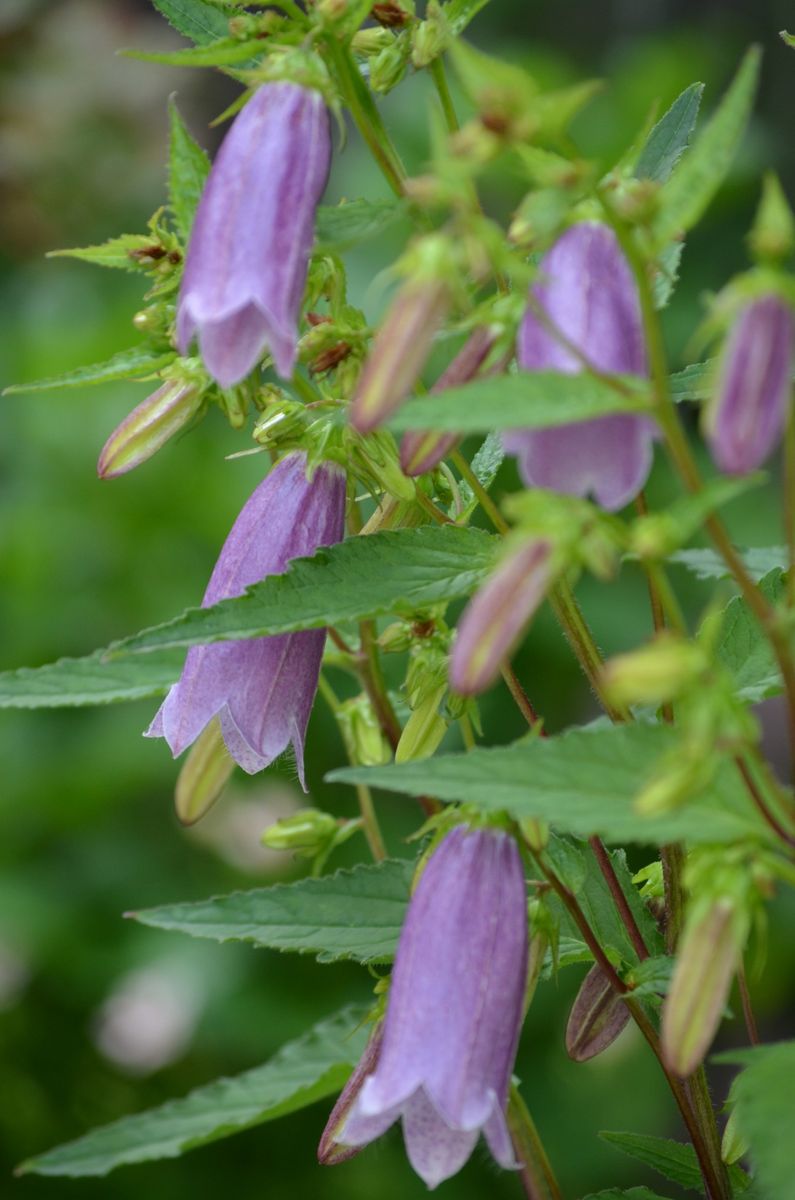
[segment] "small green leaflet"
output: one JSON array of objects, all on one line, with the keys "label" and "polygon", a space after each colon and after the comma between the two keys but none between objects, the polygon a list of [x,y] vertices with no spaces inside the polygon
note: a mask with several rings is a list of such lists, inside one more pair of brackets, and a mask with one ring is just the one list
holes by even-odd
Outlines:
[{"label": "small green leaflet", "polygon": [[444,15],[454,35],[460,34],[464,30],[482,8],[487,4],[490,0],[451,0],[443,9]]},{"label": "small green leaflet", "polygon": [[696,123],[704,85],[698,82],[692,84],[679,95],[657,124],[652,129],[641,151],[635,170],[636,177],[649,179],[659,183],[666,181],[689,144]]},{"label": "small green leaflet", "polygon": [[357,199],[334,206],[321,206],[317,209],[315,231],[316,244],[315,249],[316,254],[345,250],[365,240],[378,236],[406,214],[406,205],[397,199],[373,201]]},{"label": "small green leaflet", "polygon": [[[487,492],[494,481],[505,456],[502,439],[499,434],[490,433],[478,449],[471,461],[471,468],[476,477]],[[461,480],[459,486],[462,505],[465,510],[473,509],[477,503],[471,488],[466,480]]]},{"label": "small green leaflet", "polygon": [[[692,1145],[644,1134],[604,1131],[599,1134],[600,1138],[650,1167],[666,1178],[685,1188],[703,1192],[704,1187],[695,1150]],[[748,1185],[748,1177],[741,1168],[734,1166],[728,1168],[734,1192],[742,1192]]]},{"label": "small green leaflet", "polygon": [[669,382],[672,398],[678,403],[688,400],[694,400],[698,401],[706,399],[712,394],[716,364],[716,360],[712,359],[701,363],[692,364],[670,376]]},{"label": "small green leaflet", "polygon": [[253,67],[258,55],[263,55],[263,45],[261,41],[254,40],[242,41],[229,36],[207,43],[172,52],[159,52],[132,50],[120,51],[122,56],[142,61],[180,67],[202,67],[223,66],[250,62]]},{"label": "small green leaflet", "polygon": [[[713,550],[706,548],[692,548],[675,552],[668,560],[685,566],[698,578],[703,580],[731,578],[731,573],[723,557]],[[774,570],[784,571],[787,567],[788,554],[785,546],[749,547],[741,551],[743,561],[751,577],[757,582]]]},{"label": "small green leaflet", "polygon": [[133,256],[138,252],[144,251],[153,246],[156,240],[153,234],[122,234],[100,245],[51,251],[47,254],[47,258],[58,257],[75,258],[95,265],[138,273],[149,273],[150,266]]},{"label": "small green leaflet", "polygon": [[792,34],[786,31],[780,31],[780,36],[787,46],[795,48],[795,35]]},{"label": "small green leaflet", "polygon": [[614,384],[586,373],[570,374],[551,371],[523,371],[518,373],[474,380],[461,386],[409,399],[389,422],[395,431],[422,430],[468,434],[522,428],[542,428],[581,421],[618,412],[648,412],[649,396],[648,387],[642,380],[630,376],[614,377]]},{"label": "small green leaflet", "polygon": [[795,1072],[795,1040],[722,1055],[720,1060],[744,1063],[745,1068],[734,1080],[732,1091],[735,1101],[735,1117],[739,1130],[748,1140],[755,1171],[754,1188],[759,1200],[795,1200],[795,1145],[791,1136],[792,1082]]},{"label": "small green leaflet", "polygon": [[[782,691],[782,681],[771,648],[756,619],[740,596],[732,599],[724,610],[723,627],[717,649],[717,656],[735,677],[740,694],[753,703]],[[762,592],[771,603],[776,604],[783,595],[784,585],[782,572],[775,568],[761,579],[759,585]]]},{"label": "small green leaflet", "polygon": [[23,1162],[16,1173],[71,1177],[102,1176],[119,1166],[179,1156],[186,1151],[300,1109],[341,1090],[364,1047],[368,1031],[359,1027],[366,1011],[350,1007],[312,1027],[307,1034],[287,1044],[264,1065],[230,1078],[222,1078],[196,1089],[184,1097],[145,1112],[117,1120],[82,1137]]},{"label": "small green leaflet", "polygon": [[374,533],[319,550],[312,558],[294,559],[287,573],[269,577],[248,589],[244,595],[205,609],[190,609],[176,618],[111,646],[111,655],[284,633],[395,612],[408,614],[428,605],[469,595],[488,573],[498,544],[496,538],[477,530],[449,525]]},{"label": "small green leaflet", "polygon": [[191,137],[172,98],[169,104],[169,121],[170,127],[168,187],[170,208],[183,241],[187,243],[196,210],[210,167],[209,159],[205,152]]},{"label": "small green leaflet", "polygon": [[200,45],[204,45],[228,35],[230,17],[234,15],[234,9],[225,10],[219,5],[202,0],[151,0],[155,7],[178,32]]},{"label": "small green leaflet", "polygon": [[124,379],[136,379],[151,376],[174,360],[175,351],[154,350],[146,346],[137,346],[118,352],[105,362],[79,367],[56,376],[21,384],[16,384],[6,388],[3,394],[18,394],[99,384]]},{"label": "small green leaflet", "polygon": [[22,668],[0,673],[0,708],[48,708],[96,705],[141,699],[161,695],[179,678],[184,656],[181,651],[168,650],[145,656],[109,662],[103,660],[104,650],[83,658],[64,658],[37,668]]},{"label": "small green leaflet", "polygon": [[735,77],[712,117],[663,188],[660,197],[660,211],[653,228],[656,245],[661,248],[694,226],[703,214],[726,176],[744,132],[752,109],[759,70],[761,54],[759,47],[753,45],[746,53]]},{"label": "small green leaflet", "polygon": [[478,748],[467,753],[440,755],[423,761],[372,767],[348,767],[331,772],[330,780],[357,783],[414,796],[430,793],[440,800],[469,802],[485,812],[506,810],[519,819],[534,818],[550,821],[556,829],[582,837],[599,835],[612,842],[661,844],[682,840],[695,843],[730,842],[749,837],[767,839],[767,831],[750,806],[738,774],[729,762],[722,765],[709,785],[685,805],[670,812],[654,816],[640,815],[634,808],[634,798],[663,755],[674,754],[679,743],[677,732],[662,725],[635,725],[575,730],[558,736],[493,748]]},{"label": "small green leaflet", "polygon": [[617,1189],[611,1189],[590,1194],[583,1200],[665,1200],[667,1199],[645,1187],[634,1187],[627,1190]]},{"label": "small green leaflet", "polygon": [[317,954],[319,961],[387,962],[392,959],[406,910],[415,863],[407,860],[388,860],[376,865],[364,864],[326,876],[242,892],[198,902],[172,905],[129,914],[145,925],[218,941],[247,941],[258,947]]},{"label": "small green leaflet", "polygon": [[674,959],[666,954],[645,959],[632,970],[631,979],[633,986],[633,999],[646,996],[655,997],[666,994],[669,988],[674,965]]}]

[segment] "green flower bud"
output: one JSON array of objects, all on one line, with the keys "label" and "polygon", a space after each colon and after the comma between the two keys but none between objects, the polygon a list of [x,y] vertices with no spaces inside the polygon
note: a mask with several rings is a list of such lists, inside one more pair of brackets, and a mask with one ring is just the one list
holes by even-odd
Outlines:
[{"label": "green flower bud", "polygon": [[196,823],[206,814],[220,796],[234,768],[234,761],[228,753],[223,740],[219,721],[217,717],[210,721],[194,743],[180,770],[175,791],[175,809],[177,817],[181,824],[188,826]]},{"label": "green flower bud", "polygon": [[287,850],[298,851],[307,856],[312,856],[321,852],[335,835],[338,828],[338,821],[329,814],[313,808],[301,809],[292,815],[278,820],[262,833],[260,840],[263,845],[274,850]]},{"label": "green flower bud", "polygon": [[407,32],[393,39],[392,43],[371,59],[369,63],[370,75],[370,85],[373,91],[377,93],[386,94],[400,82],[404,75],[408,64],[411,51],[411,42]]},{"label": "green flower bud", "polygon": [[426,20],[417,24],[411,32],[413,66],[419,69],[427,66],[447,50],[452,41],[452,30],[445,14],[438,0],[429,0],[426,11]]},{"label": "green flower bud", "polygon": [[756,259],[762,262],[776,263],[788,257],[792,252],[795,241],[795,220],[789,204],[777,177],[772,171],[764,175],[762,196],[748,240],[751,252]]},{"label": "green flower bud", "polygon": [[394,757],[397,763],[428,758],[434,753],[443,738],[447,728],[447,723],[438,710],[447,688],[443,685],[428,694],[414,710],[404,728]]},{"label": "green flower bud", "polygon": [[602,672],[602,684],[606,697],[618,707],[636,704],[660,704],[673,699],[698,683],[708,667],[701,646],[684,640],[676,634],[664,632],[659,634],[651,643],[635,651],[614,657],[605,666]]},{"label": "green flower bud", "polygon": [[383,764],[391,760],[391,749],[373,712],[369,699],[365,696],[360,696],[343,703],[340,707],[338,717],[344,728],[345,738],[355,762],[363,766]]},{"label": "green flower bud", "polygon": [[293,440],[306,427],[307,419],[305,406],[298,402],[290,400],[277,388],[272,388],[264,394],[264,410],[255,422],[252,435],[257,443],[268,448],[283,446]]}]

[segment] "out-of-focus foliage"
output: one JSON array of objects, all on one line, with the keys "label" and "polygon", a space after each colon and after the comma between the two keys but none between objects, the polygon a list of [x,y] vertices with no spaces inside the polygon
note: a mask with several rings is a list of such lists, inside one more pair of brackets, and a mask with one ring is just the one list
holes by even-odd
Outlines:
[{"label": "out-of-focus foliage", "polygon": [[[368,1001],[359,967],[344,962],[319,971],[314,961],[242,945],[190,940],[121,920],[124,911],[191,900],[302,873],[301,863],[258,846],[262,828],[305,804],[288,763],[250,781],[238,777],[224,803],[192,832],[180,829],[173,815],[174,766],[163,745],[141,739],[156,702],[144,701],[117,708],[0,715],[0,1170],[122,1114],[152,1106],[209,1080],[253,1067],[342,1003]],[[222,78],[115,58],[119,45],[160,50],[181,44],[144,0],[5,0],[0,11],[0,383],[20,383],[102,360],[136,340],[127,322],[141,295],[136,280],[64,260],[42,261],[50,248],[97,243],[125,228],[137,229],[163,197],[169,92],[177,89],[180,112],[208,151],[219,141],[207,124],[235,95]],[[223,459],[240,445],[216,413],[129,478],[101,483],[94,472],[99,448],[147,385],[116,384],[4,398],[0,410],[0,669],[84,654],[197,602],[226,531],[261,473],[258,458]],[[790,191],[795,178],[788,123],[792,94],[792,53],[776,36],[788,16],[786,3],[569,4],[499,0],[480,12],[469,31],[473,42],[530,67],[543,85],[564,87],[583,77],[602,77],[608,85],[572,125],[576,141],[606,163],[622,151],[643,123],[654,98],[664,107],[695,78],[704,79],[707,112],[749,40],[765,47],[762,91],[753,126],[728,183],[686,246],[677,303],[666,315],[671,345],[680,355],[700,318],[700,294],[719,287],[745,261],[741,234],[750,222],[762,162],[774,164]],[[635,1033],[593,1063],[576,1065],[562,1054],[566,1013],[580,979],[564,975],[539,987],[517,1063],[523,1089],[568,1195],[639,1181],[637,1166],[594,1137],[601,1128],[679,1135],[662,1079]],[[328,1109],[324,1104],[171,1162],[79,1184],[81,1197],[214,1197],[231,1184],[238,1196],[421,1197],[425,1189],[409,1170],[396,1134],[343,1167],[319,1169],[311,1153]],[[556,627],[541,618],[515,666],[552,729],[588,717],[591,701]],[[620,599],[590,584],[581,596],[604,648],[615,652],[637,642],[650,627],[644,582],[627,569]],[[762,1028],[773,1039],[793,1000],[792,913],[777,909],[770,924],[765,992],[752,988]],[[383,98],[382,110],[412,169],[421,169],[427,146],[419,109],[433,102],[424,78]],[[348,787],[321,783],[344,753],[320,703],[310,726],[309,790],[341,816],[354,812]],[[379,272],[394,255],[401,229],[389,226],[351,255],[353,296],[375,313],[387,294]],[[385,195],[376,170],[353,135],[337,158],[328,197]],[[740,544],[781,539],[771,492],[728,506],[729,523]],[[516,1196],[516,1180],[494,1174],[481,1157],[456,1183],[460,1195]],[[506,742],[523,732],[517,715],[498,688],[481,705],[491,739]],[[488,210],[506,220],[521,195],[494,175],[483,193]],[[70,1184],[30,1178],[2,1186],[33,1200],[68,1193]],[[384,825],[393,847],[412,826],[403,798],[384,803]],[[651,485],[657,501],[671,494],[661,469]],[[771,753],[776,754],[776,710],[768,720]]]}]

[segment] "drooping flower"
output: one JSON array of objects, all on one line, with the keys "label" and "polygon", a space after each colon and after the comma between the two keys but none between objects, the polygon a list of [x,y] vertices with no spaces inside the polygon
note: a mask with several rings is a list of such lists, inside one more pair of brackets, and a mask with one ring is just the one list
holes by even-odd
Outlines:
[{"label": "drooping flower", "polygon": [[[518,364],[526,370],[552,370],[574,374],[585,369],[572,346],[598,371],[641,376],[647,372],[642,318],[636,284],[613,231],[599,222],[578,223],[562,234],[540,263],[540,279],[530,292],[534,303],[545,315],[546,323],[528,306],[519,331],[517,351]],[[505,451],[517,457],[521,476],[527,485],[580,496],[592,493],[602,508],[615,511],[630,501],[644,485],[652,463],[655,427],[647,417],[631,414],[615,414],[577,423],[536,430],[515,430],[504,435]],[[560,332],[569,346],[552,332]]]},{"label": "drooping flower", "polygon": [[505,559],[469,603],[460,620],[450,662],[450,684],[460,695],[475,695],[486,689],[496,678],[502,664],[514,646],[528,621],[541,603],[551,579],[553,546],[547,539],[532,539],[522,545]]},{"label": "drooping flower", "polygon": [[401,1117],[408,1160],[430,1188],[457,1172],[469,1157],[482,1131],[497,1162],[508,1169],[516,1166],[505,1114],[510,1078],[519,1035],[527,970],[527,906],[522,866],[517,844],[506,834],[493,829],[469,829],[460,825],[444,839],[428,861],[413,895],[399,940],[377,1064],[362,1084],[337,1140],[356,1147],[371,1142]]},{"label": "drooping flower", "polygon": [[331,149],[328,111],[319,92],[287,82],[263,84],[234,121],[218,153],[202,195],[191,234],[177,309],[177,342],[183,355],[197,335],[206,369],[222,387],[230,387],[246,376],[268,349],[280,376],[290,378],[296,356],[298,319],[313,238],[315,211],[327,179]]},{"label": "drooping flower", "polygon": [[[190,648],[180,680],[172,687],[146,734],[165,737],[175,758],[195,740],[216,715],[230,756],[249,774],[263,769],[292,743],[302,785],[304,781],[303,753],[305,733],[317,686],[326,630],[319,629]],[[269,576],[283,573],[293,558],[313,554],[318,547],[340,542],[344,532],[345,476],[336,466],[323,463],[308,480],[305,454],[295,453],[282,460],[256,489],[242,509],[222,549],[202,601],[202,608],[243,593],[246,587]]]},{"label": "drooping flower", "polygon": [[742,310],[731,332],[722,357],[718,387],[713,401],[706,410],[705,433],[713,458],[720,469],[731,474],[744,474],[759,468],[772,452],[783,433],[790,403],[791,379],[795,354],[795,317],[783,299],[775,295],[766,295],[751,301]]}]

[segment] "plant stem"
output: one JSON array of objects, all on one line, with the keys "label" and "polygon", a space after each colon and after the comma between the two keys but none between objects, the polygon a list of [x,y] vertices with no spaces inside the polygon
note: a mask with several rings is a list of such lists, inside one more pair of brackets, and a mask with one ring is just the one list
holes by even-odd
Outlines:
[{"label": "plant stem", "polygon": [[785,431],[784,478],[784,510],[783,515],[788,551],[788,566],[786,586],[787,605],[790,609],[795,608],[795,415],[791,402]]},{"label": "plant stem", "polygon": [[[536,731],[542,726],[542,722],[511,666],[506,663],[501,668],[501,673],[515,703],[531,730]],[[541,732],[543,737],[543,728]]]},{"label": "plant stem", "polygon": [[631,940],[640,961],[649,957],[649,952],[615,871],[608,852],[602,841],[598,837],[592,836],[588,840],[623,923]]},{"label": "plant stem", "polygon": [[628,720],[630,716],[627,710],[613,705],[604,694],[601,685],[601,673],[603,665],[603,659],[571,588],[566,580],[560,579],[549,596],[550,603],[567,639],[589,682],[594,693],[611,720],[618,724]]},{"label": "plant stem", "polygon": [[440,102],[449,133],[457,133],[460,127],[447,80],[443,59],[440,55],[431,62],[430,71]]},{"label": "plant stem", "polygon": [[737,973],[738,983],[745,1022],[750,1044],[754,1046],[759,1045],[760,1041],[755,1017],[753,1011],[745,966],[741,960]]},{"label": "plant stem", "polygon": [[389,698],[376,644],[374,624],[372,620],[361,621],[359,627],[360,631],[361,651],[359,658],[359,664],[361,680],[382,730],[393,751],[397,748],[402,732],[399,721]]},{"label": "plant stem", "polygon": [[510,527],[503,517],[467,461],[459,450],[454,450],[450,457],[460,474],[467,482],[482,508],[497,531],[503,535],[510,531]]},{"label": "plant stem", "polygon": [[377,109],[347,46],[343,46],[333,34],[324,41],[334,66],[343,100],[360,132],[390,186],[398,197],[402,197],[405,172],[397,151],[387,133]]},{"label": "plant stem", "polygon": [[562,1200],[562,1194],[537,1129],[516,1085],[511,1085],[507,1114],[508,1124],[517,1159],[520,1163],[520,1177],[527,1200]]},{"label": "plant stem", "polygon": [[788,832],[770,807],[753,773],[746,757],[738,753],[734,760],[737,767],[745,783],[750,796],[760,814],[768,825],[785,844],[791,849],[795,848],[795,835]]}]

